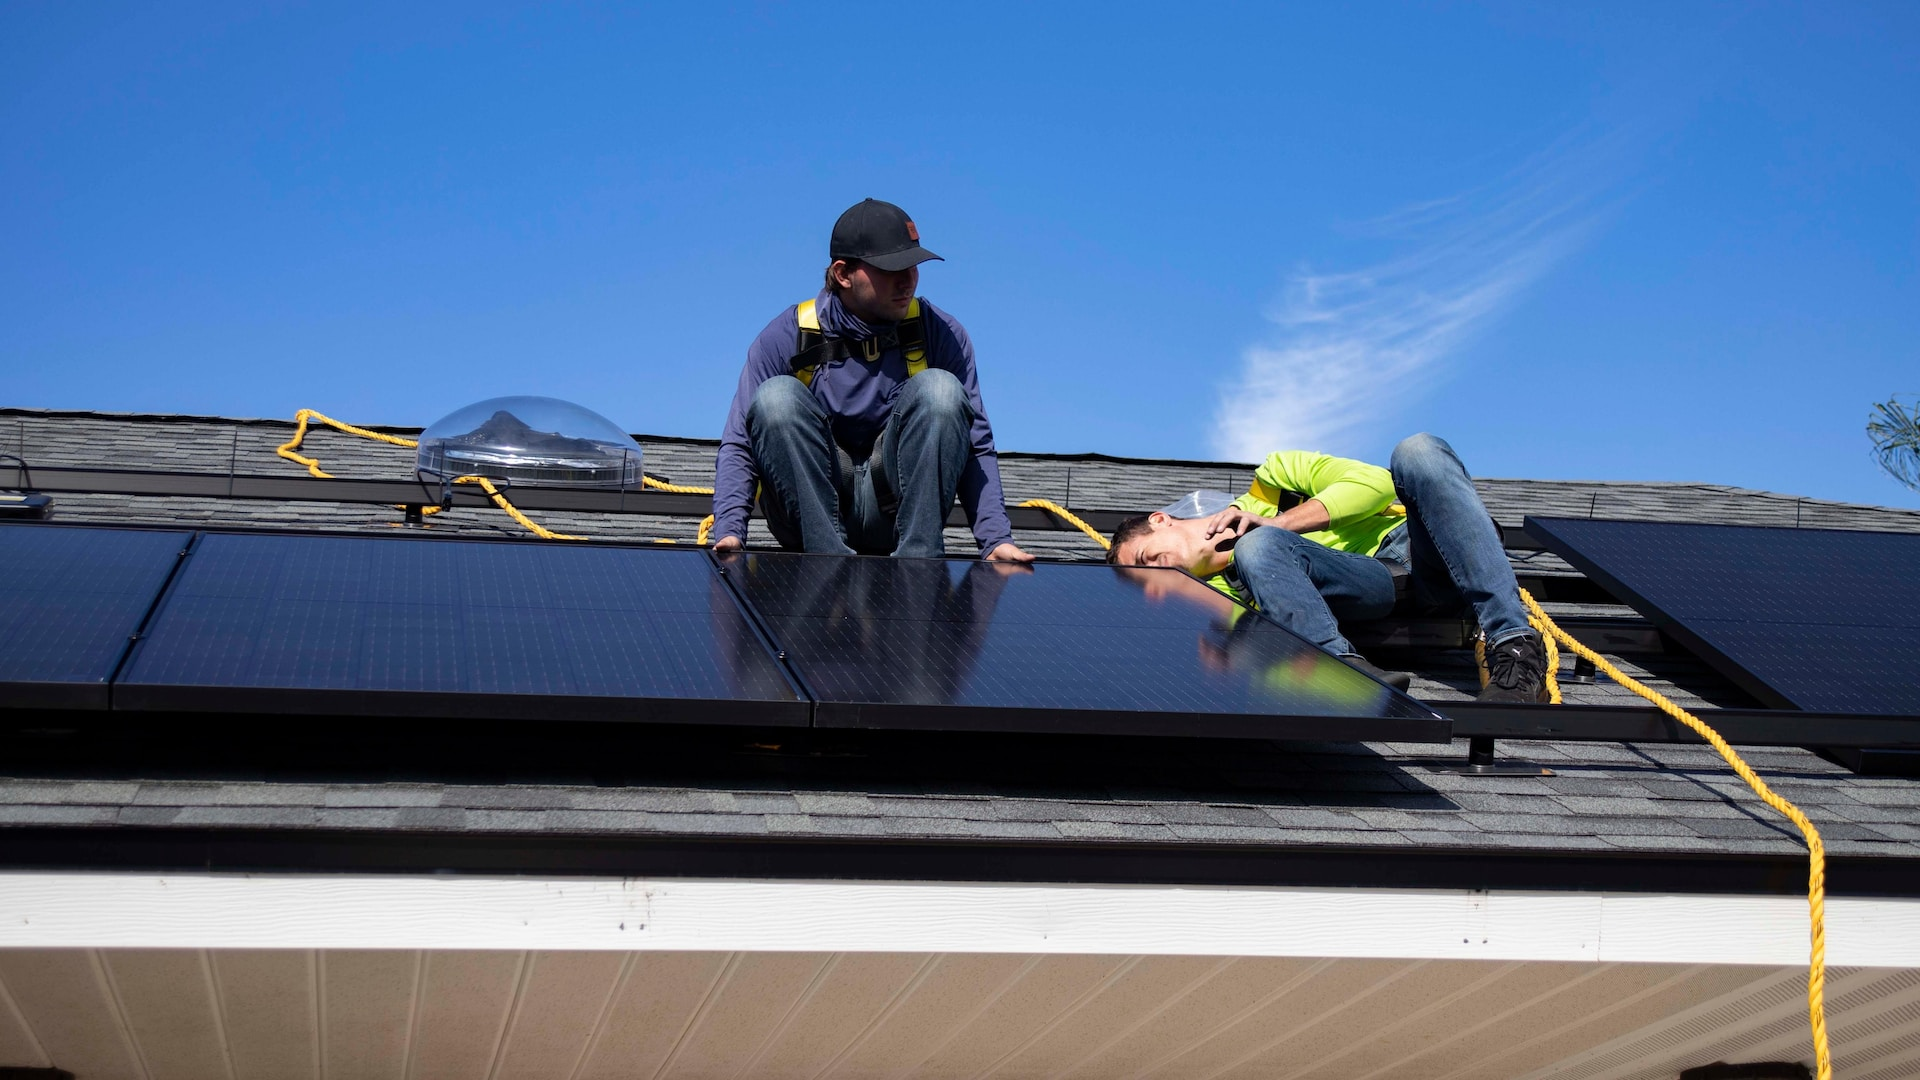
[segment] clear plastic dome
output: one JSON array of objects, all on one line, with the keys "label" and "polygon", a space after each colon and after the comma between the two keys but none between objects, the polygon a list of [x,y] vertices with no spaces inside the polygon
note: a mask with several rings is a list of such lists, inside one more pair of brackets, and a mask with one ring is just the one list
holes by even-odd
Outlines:
[{"label": "clear plastic dome", "polygon": [[563,400],[531,395],[489,399],[458,409],[427,428],[419,438],[417,465],[420,473],[440,479],[475,474],[524,486],[625,488],[641,486],[643,448],[609,420],[586,408]]}]

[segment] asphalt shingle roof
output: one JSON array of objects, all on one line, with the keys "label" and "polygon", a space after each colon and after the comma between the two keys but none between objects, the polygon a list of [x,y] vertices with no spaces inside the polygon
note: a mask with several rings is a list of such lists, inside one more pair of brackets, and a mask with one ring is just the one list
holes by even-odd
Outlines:
[{"label": "asphalt shingle roof", "polygon": [[[757,746],[732,733],[663,736],[628,753],[519,748],[445,763],[435,752],[376,746],[247,755],[153,734],[9,734],[0,783],[0,826],[211,828],[547,836],[730,837],[1338,848],[1795,855],[1799,839],[1702,745],[1503,741],[1501,754],[1551,767],[1553,776],[1476,778],[1451,771],[1466,749],[1382,744],[853,736],[831,749]],[[292,431],[287,422],[0,410],[0,448],[39,466],[73,465],[265,474],[302,472],[272,452]],[[1920,512],[1845,504],[1709,485],[1479,480],[1482,497],[1503,525],[1542,514],[1920,531]],[[1754,748],[1746,758],[1821,825],[1834,854],[1920,858],[1920,780],[1855,775],[1805,749]],[[1243,488],[1247,466],[1007,455],[1001,459],[1009,501],[1038,496],[1080,507],[1133,510],[1159,505],[1194,487]],[[386,531],[399,525],[400,513],[383,506],[61,494],[56,509],[62,521]],[[1669,653],[1616,658],[1692,708],[1748,703],[1744,694],[1688,657]],[[411,477],[410,452],[316,428],[304,449],[340,477]],[[645,515],[542,514],[552,528],[611,539],[692,538],[696,521]],[[713,442],[643,438],[648,472],[688,485],[711,482]],[[1421,656],[1415,695],[1438,703],[1470,696],[1477,684],[1468,652],[1442,650]],[[459,509],[432,518],[434,532],[521,535],[495,511]],[[1075,557],[1098,555],[1076,532],[1032,532],[1017,537],[1030,551]],[[1566,686],[1569,701],[1621,705],[1639,700],[1605,679]],[[1526,574],[1572,574],[1551,554],[1511,552]],[[1640,622],[1631,611],[1610,604],[1556,605],[1553,610]],[[950,548],[970,551],[970,537],[954,529]]]}]

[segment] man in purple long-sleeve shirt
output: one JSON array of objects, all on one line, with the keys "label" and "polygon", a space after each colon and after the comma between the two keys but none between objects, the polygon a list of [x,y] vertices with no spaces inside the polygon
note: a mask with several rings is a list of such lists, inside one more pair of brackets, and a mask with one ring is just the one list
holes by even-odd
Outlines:
[{"label": "man in purple long-sleeve shirt", "polygon": [[990,425],[980,396],[971,342],[957,319],[915,296],[920,262],[940,258],[919,245],[918,230],[903,210],[869,198],[843,213],[833,229],[825,286],[814,300],[784,310],[751,344],[718,451],[714,500],[716,551],[740,549],[756,494],[775,538],[784,548],[826,553],[937,557],[944,553],[943,528],[957,493],[985,559],[1032,562],[1011,540]]}]

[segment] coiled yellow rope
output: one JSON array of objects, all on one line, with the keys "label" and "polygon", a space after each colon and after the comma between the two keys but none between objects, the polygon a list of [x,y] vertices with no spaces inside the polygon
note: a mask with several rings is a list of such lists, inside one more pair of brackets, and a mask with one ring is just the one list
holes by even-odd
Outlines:
[{"label": "coiled yellow rope", "polygon": [[1825,847],[1816,826],[1792,803],[1774,792],[1716,730],[1658,692],[1627,675],[1609,661],[1557,626],[1525,588],[1519,591],[1534,626],[1541,629],[1549,652],[1548,683],[1554,702],[1560,701],[1555,673],[1558,663],[1555,639],[1605,673],[1615,681],[1687,726],[1711,745],[1743,781],[1768,805],[1791,821],[1801,832],[1809,851],[1808,899],[1810,920],[1810,950],[1807,1001],[1819,1080],[1832,1080],[1832,1069],[1824,1007],[1825,959],[1824,908],[1825,872]]}]

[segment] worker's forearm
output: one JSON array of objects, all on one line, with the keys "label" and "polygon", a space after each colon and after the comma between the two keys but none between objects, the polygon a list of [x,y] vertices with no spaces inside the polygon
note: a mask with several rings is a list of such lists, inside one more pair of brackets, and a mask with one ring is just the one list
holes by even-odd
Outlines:
[{"label": "worker's forearm", "polygon": [[1273,521],[1277,526],[1296,533],[1306,533],[1327,529],[1331,524],[1331,516],[1326,506],[1316,499],[1310,499],[1284,512]]}]

